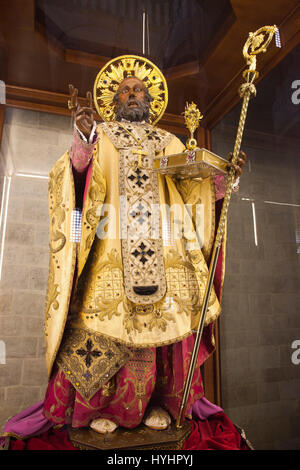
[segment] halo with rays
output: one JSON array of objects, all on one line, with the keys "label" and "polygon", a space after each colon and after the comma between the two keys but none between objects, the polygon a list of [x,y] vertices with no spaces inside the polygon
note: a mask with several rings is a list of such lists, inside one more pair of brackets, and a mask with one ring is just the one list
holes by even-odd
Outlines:
[{"label": "halo with rays", "polygon": [[115,120],[115,116],[113,99],[121,82],[126,78],[134,76],[143,81],[153,99],[150,104],[150,111],[149,120],[154,125],[162,116],[166,108],[168,100],[168,90],[165,78],[160,70],[149,60],[143,57],[132,55],[124,55],[115,58],[110,61],[101,69],[96,78],[94,85],[94,100],[95,106],[99,114],[104,121],[111,121]]}]

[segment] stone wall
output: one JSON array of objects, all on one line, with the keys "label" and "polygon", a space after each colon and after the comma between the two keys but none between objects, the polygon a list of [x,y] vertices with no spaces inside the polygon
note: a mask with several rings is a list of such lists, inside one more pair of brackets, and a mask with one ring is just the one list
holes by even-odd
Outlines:
[{"label": "stone wall", "polygon": [[[0,430],[7,419],[28,406],[43,398],[47,382],[43,328],[44,316],[44,308],[48,270],[48,212],[47,195],[48,181],[45,177],[55,162],[69,146],[72,134],[70,119],[53,115],[7,108],[1,151],[1,187],[6,175],[6,190],[3,198],[2,188],[0,193],[3,201],[0,246],[3,259],[0,287],[0,339],[5,345],[6,353],[5,364],[0,363]],[[40,176],[36,178],[30,176],[18,176],[18,173]],[[7,195],[8,199],[7,212],[5,205]],[[3,231],[5,227],[5,233],[3,247]]]},{"label": "stone wall", "polygon": [[[300,141],[253,131],[245,131],[242,148],[249,157],[241,179],[239,193],[232,195],[229,214],[226,273],[220,323],[221,337],[221,372],[222,406],[232,421],[245,429],[247,436],[256,449],[300,449],[300,366],[292,363],[291,356],[294,351],[291,347],[293,340],[300,340],[300,236],[300,197],[299,182],[300,172],[299,155]],[[228,126],[226,117],[212,132],[212,150],[223,157],[232,150],[235,136],[235,127]],[[256,217],[256,237],[254,230],[254,213]]]}]

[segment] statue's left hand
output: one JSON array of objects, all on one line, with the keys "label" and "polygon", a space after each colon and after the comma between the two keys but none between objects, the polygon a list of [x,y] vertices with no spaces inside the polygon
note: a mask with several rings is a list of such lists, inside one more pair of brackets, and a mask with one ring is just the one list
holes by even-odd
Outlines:
[{"label": "statue's left hand", "polygon": [[232,166],[235,170],[235,179],[236,179],[241,176],[242,172],[242,169],[247,159],[247,157],[245,153],[241,151],[240,152],[236,164],[231,163],[230,159],[231,160],[233,156],[233,153],[229,153],[228,156],[229,163],[228,164],[228,168],[229,170]]}]

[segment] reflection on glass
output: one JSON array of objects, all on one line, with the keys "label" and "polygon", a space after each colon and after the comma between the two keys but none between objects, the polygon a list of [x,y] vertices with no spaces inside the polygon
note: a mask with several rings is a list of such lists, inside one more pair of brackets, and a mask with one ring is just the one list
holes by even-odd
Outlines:
[{"label": "reflection on glass", "polygon": [[18,173],[15,174],[15,176],[24,177],[35,178],[44,179],[48,179],[48,176],[35,174],[23,173],[18,172]]},{"label": "reflection on glass", "polygon": [[11,176],[4,176],[4,183],[3,188],[1,205],[0,224],[1,239],[0,254],[0,281],[2,277],[2,270],[4,251],[5,240],[6,230],[7,219],[8,207],[9,198],[11,183]]},{"label": "reflection on glass", "polygon": [[255,245],[258,246],[257,233],[256,219],[255,204],[254,202],[250,203],[252,204],[252,209],[253,221],[254,237]]}]

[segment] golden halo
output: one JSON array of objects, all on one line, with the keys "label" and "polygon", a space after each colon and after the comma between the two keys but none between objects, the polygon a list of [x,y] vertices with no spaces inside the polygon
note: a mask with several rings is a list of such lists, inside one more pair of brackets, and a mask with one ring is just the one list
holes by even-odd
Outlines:
[{"label": "golden halo", "polygon": [[149,60],[144,57],[132,55],[124,55],[115,58],[110,61],[101,69],[96,78],[94,85],[94,104],[99,114],[104,121],[111,121],[115,120],[115,116],[113,99],[121,82],[126,78],[134,76],[143,81],[153,99],[150,104],[150,110],[149,119],[152,124],[156,124],[162,116],[167,106],[168,98],[168,90],[166,81],[161,71]]}]

